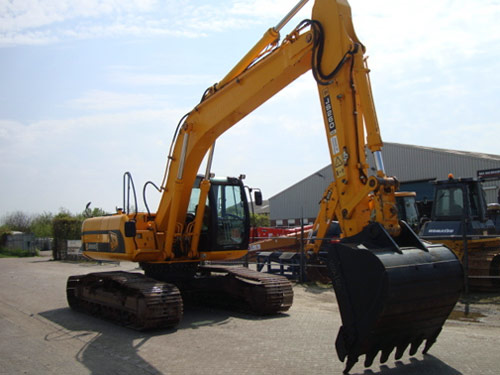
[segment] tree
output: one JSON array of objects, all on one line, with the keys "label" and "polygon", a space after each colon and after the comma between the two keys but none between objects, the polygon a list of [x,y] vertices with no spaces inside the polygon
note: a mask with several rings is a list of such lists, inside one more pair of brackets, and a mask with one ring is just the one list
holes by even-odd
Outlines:
[{"label": "tree", "polygon": [[8,235],[11,233],[11,229],[5,225],[1,225],[3,226],[0,226],[0,248],[1,248],[6,245],[5,244],[7,236]]},{"label": "tree", "polygon": [[107,212],[100,208],[96,208],[98,207],[91,209],[90,208],[86,208],[84,212],[81,214],[83,218],[88,218],[104,216],[110,215]]},{"label": "tree", "polygon": [[30,227],[30,231],[37,237],[41,238],[46,237],[53,237],[53,223],[54,215],[51,213],[45,213],[36,216],[32,219]]},{"label": "tree", "polygon": [[263,214],[251,214],[251,226],[254,227],[265,227],[270,225],[270,221],[268,216]]},{"label": "tree", "polygon": [[4,226],[8,227],[11,231],[30,232],[31,219],[32,220],[30,216],[21,211],[18,211],[5,215],[3,219]]}]

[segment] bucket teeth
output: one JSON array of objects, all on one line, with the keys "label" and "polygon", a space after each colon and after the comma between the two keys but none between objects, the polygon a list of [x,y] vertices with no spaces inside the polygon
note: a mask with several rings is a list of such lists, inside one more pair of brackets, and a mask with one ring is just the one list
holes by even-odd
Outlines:
[{"label": "bucket teeth", "polygon": [[403,344],[401,344],[397,346],[395,355],[395,359],[397,360],[401,359],[405,351],[410,344],[410,342],[406,342]]},{"label": "bucket teeth", "polygon": [[428,339],[425,344],[425,346],[422,352],[423,354],[427,354],[428,351],[436,341],[436,339]]},{"label": "bucket teeth", "polygon": [[370,367],[373,363],[373,362],[379,351],[378,349],[374,350],[373,350],[366,354],[364,364],[365,367]]},{"label": "bucket teeth", "polygon": [[382,351],[381,357],[380,358],[380,362],[383,363],[387,362],[388,359],[390,355],[394,348],[395,347],[387,347],[389,348],[384,348]]},{"label": "bucket teeth", "polygon": [[[411,343],[410,353],[411,356],[415,354],[420,346],[424,340],[420,337],[410,341],[405,340],[405,341],[395,346],[387,347],[383,349],[378,348],[373,348],[366,353],[364,363],[365,368],[371,367],[375,359],[380,351],[380,363],[383,364],[387,362],[392,352],[395,350],[395,360],[400,360]],[[344,374],[347,374],[357,361],[353,359],[353,356],[347,356],[348,359],[345,367]],[[426,342],[423,352],[424,355],[436,341],[437,333],[435,337],[429,338]]]},{"label": "bucket teeth", "polygon": [[355,359],[350,356],[348,356],[345,369],[344,368],[343,374],[348,374],[349,372],[352,368],[357,362],[358,361],[357,356]]},{"label": "bucket teeth", "polygon": [[440,329],[436,331],[436,332],[433,336],[428,338],[426,342],[425,346],[422,352],[423,354],[427,354],[428,351],[437,340],[437,338],[440,333],[442,329]]},{"label": "bucket teeth", "polygon": [[410,353],[409,351],[410,356],[412,356],[416,354],[420,345],[421,345],[424,340],[425,339],[418,337],[420,338],[418,338],[411,342]]}]

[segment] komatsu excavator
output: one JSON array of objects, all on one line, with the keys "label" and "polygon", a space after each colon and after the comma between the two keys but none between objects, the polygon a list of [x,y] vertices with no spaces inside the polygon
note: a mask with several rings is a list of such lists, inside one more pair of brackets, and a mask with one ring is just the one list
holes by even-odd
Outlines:
[{"label": "komatsu excavator", "polygon": [[[289,282],[281,276],[262,274],[248,269],[206,264],[240,258],[247,253],[249,236],[249,216],[247,200],[242,181],[237,178],[211,179],[211,163],[215,142],[222,134],[301,75],[311,70],[318,86],[319,98],[334,175],[334,180],[325,191],[314,227],[315,237],[310,238],[305,249],[311,257],[319,257],[329,268],[343,322],[336,341],[337,356],[346,363],[345,373],[349,371],[361,355],[366,354],[365,366],[370,366],[379,351],[383,363],[394,349],[399,359],[409,345],[411,356],[425,340],[425,353],[435,341],[459,296],[463,280],[461,264],[451,250],[440,245],[423,243],[408,226],[398,220],[395,192],[398,188],[398,180],[385,174],[381,152],[383,146],[377,121],[364,54],[366,49],[354,32],[350,8],[346,0],[315,0],[311,20],[304,20],[280,42],[279,31],[308,0],[301,0],[277,26],[268,30],[262,38],[220,82],[207,89],[198,105],[181,120],[175,132],[161,189],[162,196],[156,213],[119,211],[116,215],[87,219],[82,226],[83,254],[93,259],[139,262],[146,274],[117,272],[72,276],[68,279],[67,296],[71,307],[109,317],[140,329],[172,326],[180,321],[183,309],[183,298],[193,297],[247,306],[252,311],[269,314],[287,310],[292,303],[293,292]],[[332,244],[322,241],[334,216],[338,219],[342,232],[341,242]],[[370,175],[365,153],[368,149],[374,154],[376,174]],[[206,156],[207,163],[205,176],[196,176]]]},{"label": "komatsu excavator", "polygon": [[455,178],[451,173],[446,180],[438,180],[433,182],[435,187],[434,198],[430,220],[423,225],[419,236],[427,241],[442,243],[452,249],[462,262],[466,270],[468,286],[475,291],[481,291],[494,292],[500,290],[500,233],[497,229],[494,222],[488,217],[488,209],[481,179],[469,178]]}]

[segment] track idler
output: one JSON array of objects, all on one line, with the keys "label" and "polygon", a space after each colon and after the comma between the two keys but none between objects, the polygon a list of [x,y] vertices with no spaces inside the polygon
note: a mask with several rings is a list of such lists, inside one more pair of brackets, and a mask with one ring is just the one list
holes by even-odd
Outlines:
[{"label": "track idler", "polygon": [[340,243],[328,245],[327,265],[337,298],[342,322],[336,341],[336,350],[341,361],[347,360],[344,373],[348,373],[361,355],[365,355],[365,367],[371,366],[377,354],[381,352],[380,361],[384,364],[394,350],[396,359],[400,359],[407,348],[410,347],[409,355],[414,355],[425,340],[424,353],[426,353],[436,340],[446,320],[458,299],[463,285],[463,272],[461,264],[452,251],[442,245],[424,244],[405,223],[402,223],[402,234],[394,240],[380,224],[369,224],[359,235],[342,239]]}]

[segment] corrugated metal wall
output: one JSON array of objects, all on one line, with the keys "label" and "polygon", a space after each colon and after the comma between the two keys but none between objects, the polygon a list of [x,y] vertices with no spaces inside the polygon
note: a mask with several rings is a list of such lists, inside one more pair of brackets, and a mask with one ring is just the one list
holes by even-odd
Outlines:
[{"label": "corrugated metal wall", "polygon": [[402,181],[411,181],[427,179],[446,179],[449,173],[453,173],[455,177],[476,177],[477,170],[497,168],[500,167],[500,156],[447,150],[442,150],[415,146],[390,143],[386,143],[383,152],[386,169],[387,174],[396,176]]},{"label": "corrugated metal wall", "polygon": [[[393,143],[385,143],[383,154],[386,172],[389,175],[395,176],[402,182],[406,182],[435,179],[446,179],[449,173],[453,173],[455,177],[477,177],[477,170],[500,168],[500,155],[492,155],[431,148]],[[319,202],[324,191],[333,178],[331,167],[327,166],[317,172],[309,176],[269,199],[270,205],[270,217],[271,221],[304,218],[312,219],[316,217],[319,207]],[[487,198],[487,202],[496,202],[498,189],[500,181],[485,183]],[[374,165],[370,152],[368,158],[370,164]],[[282,223],[287,226],[287,221]]]},{"label": "corrugated metal wall", "polygon": [[[270,220],[307,218],[311,219],[315,218],[318,212],[319,205],[318,204],[326,188],[333,179],[333,173],[331,167],[327,166],[310,176],[269,199],[270,207]],[[292,223],[277,223],[280,225],[289,225]]]}]

